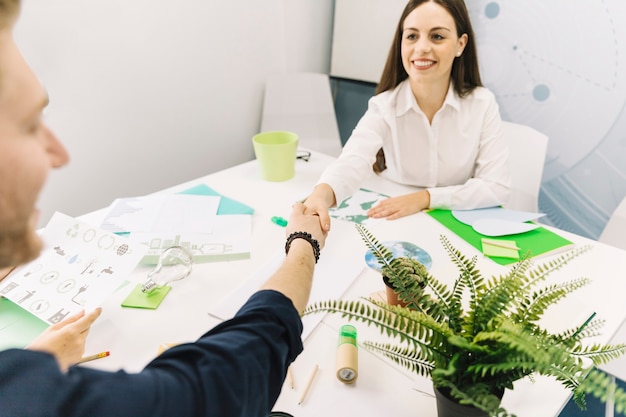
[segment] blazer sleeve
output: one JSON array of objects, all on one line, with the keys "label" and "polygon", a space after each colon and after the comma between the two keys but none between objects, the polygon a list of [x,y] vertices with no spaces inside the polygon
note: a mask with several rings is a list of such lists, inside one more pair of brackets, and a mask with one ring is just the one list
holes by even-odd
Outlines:
[{"label": "blazer sleeve", "polygon": [[275,291],[265,290],[254,294],[232,319],[224,322],[207,332],[194,343],[180,345],[167,350],[138,373],[108,372],[75,366],[66,373],[60,371],[54,358],[46,353],[17,349],[8,350],[0,353],[0,416],[64,416],[133,416],[170,417],[174,415],[251,417],[268,415],[280,393],[288,366],[302,350],[301,334],[302,322],[290,299]]}]

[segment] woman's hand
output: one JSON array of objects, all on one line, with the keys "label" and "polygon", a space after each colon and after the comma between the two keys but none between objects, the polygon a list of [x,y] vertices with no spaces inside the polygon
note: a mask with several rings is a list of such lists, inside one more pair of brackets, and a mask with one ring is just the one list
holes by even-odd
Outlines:
[{"label": "woman's hand", "polygon": [[419,212],[430,207],[430,194],[426,189],[418,192],[396,197],[389,198],[382,201],[367,212],[367,216],[374,218],[385,218],[389,220],[393,220]]},{"label": "woman's hand", "polygon": [[97,308],[88,314],[85,314],[84,310],[60,322],[49,327],[30,344],[27,349],[47,352],[53,355],[59,364],[62,371],[66,371],[71,365],[75,364],[81,359],[84,352],[86,339],[91,326],[101,313],[101,308]]},{"label": "woman's hand", "polygon": [[306,209],[305,214],[313,214],[319,216],[320,227],[326,232],[330,232],[330,218],[328,209],[336,204],[334,191],[332,189],[328,184],[323,183],[316,186],[311,194],[304,202]]}]

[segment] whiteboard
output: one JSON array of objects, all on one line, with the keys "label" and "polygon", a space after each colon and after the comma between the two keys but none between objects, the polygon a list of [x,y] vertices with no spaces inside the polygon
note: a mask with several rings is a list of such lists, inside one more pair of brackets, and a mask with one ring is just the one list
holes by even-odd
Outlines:
[{"label": "whiteboard", "polygon": [[393,38],[396,26],[407,0],[335,0],[335,7],[330,76],[375,83],[379,82]]}]

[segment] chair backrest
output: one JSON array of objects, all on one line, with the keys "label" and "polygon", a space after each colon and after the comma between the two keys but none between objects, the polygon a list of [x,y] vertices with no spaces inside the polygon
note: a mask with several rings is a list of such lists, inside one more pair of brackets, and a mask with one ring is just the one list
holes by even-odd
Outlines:
[{"label": "chair backrest", "polygon": [[548,137],[544,134],[528,126],[509,122],[502,121],[503,138],[509,147],[509,164],[511,173],[512,187],[511,196],[505,208],[516,210],[532,212],[538,212],[538,200],[545,160],[547,151]]},{"label": "chair backrest", "polygon": [[342,145],[335,113],[329,78],[327,74],[301,72],[276,74],[266,79],[261,127],[261,131],[286,130],[296,133],[299,137],[299,146],[334,156],[338,156],[342,150]]},{"label": "chair backrest", "polygon": [[626,196],[618,206],[610,217],[601,234],[598,241],[626,250]]}]

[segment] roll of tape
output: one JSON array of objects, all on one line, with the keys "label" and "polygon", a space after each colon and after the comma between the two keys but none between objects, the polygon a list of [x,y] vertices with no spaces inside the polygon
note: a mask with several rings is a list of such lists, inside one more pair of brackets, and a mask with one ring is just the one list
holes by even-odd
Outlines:
[{"label": "roll of tape", "polygon": [[357,337],[357,332],[355,327],[351,325],[343,325],[340,332],[336,358],[336,377],[342,382],[348,384],[353,383],[356,381],[358,374],[358,360]]}]

